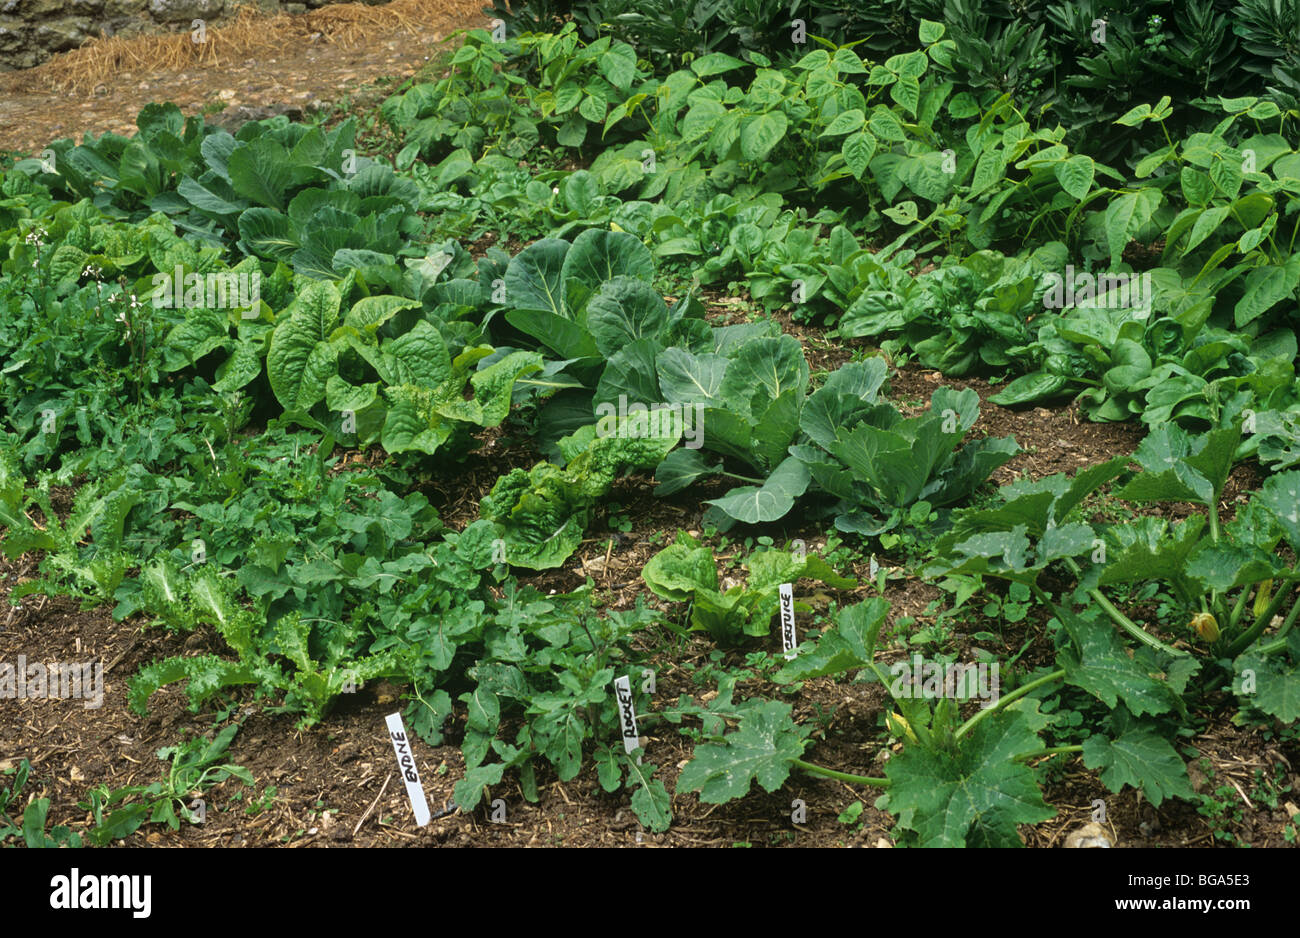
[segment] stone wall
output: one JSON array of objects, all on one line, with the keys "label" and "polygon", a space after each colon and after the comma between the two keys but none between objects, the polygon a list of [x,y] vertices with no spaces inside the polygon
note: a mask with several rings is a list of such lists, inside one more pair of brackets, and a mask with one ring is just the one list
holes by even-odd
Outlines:
[{"label": "stone wall", "polygon": [[[49,59],[53,54],[78,47],[89,38],[101,35],[130,36],[189,30],[194,19],[201,19],[210,28],[232,18],[241,4],[252,5],[268,13],[300,13],[338,0],[307,0],[303,2],[283,2],[279,0],[0,0],[0,71],[31,67]],[[376,4],[384,0],[365,0]]]}]

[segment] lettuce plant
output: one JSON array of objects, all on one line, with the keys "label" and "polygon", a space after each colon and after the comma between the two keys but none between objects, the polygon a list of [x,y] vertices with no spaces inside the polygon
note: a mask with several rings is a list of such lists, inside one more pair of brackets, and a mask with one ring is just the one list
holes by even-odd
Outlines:
[{"label": "lettuce plant", "polygon": [[532,569],[547,569],[561,566],[579,545],[599,499],[606,494],[622,469],[647,469],[655,467],[680,438],[680,425],[664,434],[644,435],[632,432],[625,421],[619,419],[610,433],[598,433],[597,425],[589,425],[560,441],[559,449],[568,462],[562,467],[543,461],[528,470],[517,468],[499,478],[480,506],[480,516],[496,525],[504,550],[504,562]]},{"label": "lettuce plant", "polygon": [[[770,549],[754,551],[743,563],[749,573],[748,582],[721,591],[713,552],[685,532],[679,532],[676,542],[657,554],[643,567],[642,578],[655,594],[666,600],[691,603],[691,628],[707,632],[717,643],[734,644],[747,638],[768,636],[773,617],[778,613],[779,585],[805,578],[821,582],[838,589],[853,589],[858,581],[840,576],[821,558],[795,551]],[[796,601],[796,611],[804,606]]]}]

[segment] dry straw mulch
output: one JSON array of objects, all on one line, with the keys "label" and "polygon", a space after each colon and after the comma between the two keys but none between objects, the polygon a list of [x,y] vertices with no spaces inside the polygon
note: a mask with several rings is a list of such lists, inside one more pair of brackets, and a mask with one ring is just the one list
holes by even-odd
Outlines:
[{"label": "dry straw mulch", "polygon": [[[482,1],[467,3],[454,0],[395,0],[380,7],[354,3],[326,6],[298,16],[284,14],[268,17],[244,6],[231,23],[205,30],[201,43],[191,31],[161,35],[93,39],[77,49],[64,53],[37,67],[0,76],[0,89],[8,94],[52,90],[82,95],[108,83],[121,72],[162,71],[201,67],[215,67],[286,49],[297,44],[324,42],[341,46],[351,46],[397,33],[427,34],[430,24],[452,13],[477,13]],[[473,22],[482,17],[466,17]]]}]

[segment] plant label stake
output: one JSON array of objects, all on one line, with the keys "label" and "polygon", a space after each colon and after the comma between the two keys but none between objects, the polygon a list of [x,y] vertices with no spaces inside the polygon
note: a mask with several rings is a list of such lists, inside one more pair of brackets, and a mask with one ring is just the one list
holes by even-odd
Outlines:
[{"label": "plant label stake", "polygon": [[400,713],[395,713],[386,717],[386,723],[416,820],[419,827],[426,826],[430,821],[430,810]]},{"label": "plant label stake", "polygon": [[784,650],[786,659],[793,659],[796,655],[797,640],[793,599],[792,583],[784,583],[779,586],[780,604],[781,631]]},{"label": "plant label stake", "polygon": [[[615,679],[614,684],[618,701],[624,746],[627,754],[633,753],[640,745],[639,736],[637,728],[633,694],[630,679],[626,674]],[[641,760],[638,756],[637,762],[641,765]]]}]

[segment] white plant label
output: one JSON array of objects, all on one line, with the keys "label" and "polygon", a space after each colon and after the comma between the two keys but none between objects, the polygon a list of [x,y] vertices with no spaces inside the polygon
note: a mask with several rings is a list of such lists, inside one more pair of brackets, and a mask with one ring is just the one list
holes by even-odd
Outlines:
[{"label": "white plant label", "polygon": [[640,745],[634,706],[634,698],[629,676],[625,675],[615,679],[614,683],[619,709],[625,753],[632,754]]},{"label": "white plant label", "polygon": [[430,811],[427,800],[400,713],[395,713],[386,717],[386,723],[396,756],[418,826],[426,826],[430,821]]},{"label": "white plant label", "polygon": [[792,659],[796,656],[797,640],[793,599],[792,583],[784,583],[779,586],[781,629],[782,639],[786,659]]}]

